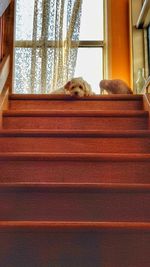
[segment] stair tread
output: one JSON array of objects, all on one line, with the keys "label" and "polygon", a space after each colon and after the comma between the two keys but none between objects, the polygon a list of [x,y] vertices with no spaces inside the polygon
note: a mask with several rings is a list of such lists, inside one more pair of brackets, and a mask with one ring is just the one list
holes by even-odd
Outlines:
[{"label": "stair tread", "polygon": [[44,117],[50,116],[55,117],[55,116],[64,117],[142,117],[140,116],[144,117],[144,116],[148,117],[149,115],[148,111],[138,110],[122,110],[118,110],[100,111],[88,110],[84,111],[83,109],[82,111],[76,110],[78,111],[70,110],[46,110],[8,110],[3,112],[3,116],[6,117],[25,117],[23,116],[32,117],[39,117],[37,116]]},{"label": "stair tread", "polygon": [[67,231],[74,230],[79,230],[86,231],[88,230],[93,231],[110,230],[121,231],[119,230],[126,231],[150,231],[150,223],[148,222],[89,222],[63,221],[0,221],[0,231],[17,230],[45,230],[63,230]]},{"label": "stair tread", "polygon": [[85,160],[96,161],[111,161],[109,160],[116,161],[150,161],[150,154],[132,153],[133,154],[121,153],[58,153],[34,152],[29,152],[31,153],[25,152],[2,152],[4,153],[0,153],[0,160],[20,160],[18,161],[25,160],[57,160],[55,161],[59,160],[76,161],[80,160],[87,161]]},{"label": "stair tread", "polygon": [[1,129],[0,132],[0,137],[5,136],[21,136],[19,137],[28,136],[44,136],[65,137],[108,137],[112,136],[117,137],[150,137],[150,130],[116,130],[111,131],[105,130],[101,131],[97,130],[59,130],[31,129]]},{"label": "stair tread", "polygon": [[131,183],[133,184],[125,183],[75,183],[57,183],[51,182],[53,183],[45,182],[15,182],[7,183],[9,182],[5,183],[0,183],[0,190],[12,191],[13,190],[33,190],[37,191],[36,190],[40,191],[44,190],[55,192],[55,190],[58,191],[64,192],[64,191],[68,193],[71,192],[99,192],[104,191],[111,192],[115,192],[119,191],[124,192],[145,192],[150,192],[150,184],[141,184]]},{"label": "stair tread", "polygon": [[89,101],[100,100],[98,101],[104,100],[108,101],[115,100],[129,100],[127,101],[141,100],[141,101],[143,100],[143,96],[141,95],[97,95],[86,97],[80,98],[74,97],[67,95],[42,94],[10,94],[9,97],[10,100],[47,100],[62,100],[62,101],[66,100],[83,101]]}]

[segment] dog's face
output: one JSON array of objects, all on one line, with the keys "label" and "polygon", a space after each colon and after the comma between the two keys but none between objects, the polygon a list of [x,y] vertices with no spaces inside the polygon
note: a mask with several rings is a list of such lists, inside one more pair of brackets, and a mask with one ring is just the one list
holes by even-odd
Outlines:
[{"label": "dog's face", "polygon": [[82,97],[92,95],[92,91],[91,88],[88,83],[81,78],[73,78],[72,80],[68,82],[65,86],[65,90],[67,91],[67,94],[69,94],[73,96],[80,97]]}]

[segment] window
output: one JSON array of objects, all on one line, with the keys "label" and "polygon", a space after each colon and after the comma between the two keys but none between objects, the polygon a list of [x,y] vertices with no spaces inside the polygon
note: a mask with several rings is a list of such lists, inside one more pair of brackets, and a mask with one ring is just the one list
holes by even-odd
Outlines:
[{"label": "window", "polygon": [[78,52],[76,68],[75,72],[75,76],[83,76],[91,85],[95,93],[100,93],[99,84],[100,80],[103,79],[103,58],[104,54],[103,49],[104,51],[104,11],[103,0],[97,0],[91,1],[87,0],[83,0],[82,13],[81,21],[80,36],[80,43]]},{"label": "window", "polygon": [[[77,55],[77,59],[75,71],[75,77],[82,77],[90,83],[95,93],[100,93],[99,84],[100,80],[103,79],[104,49],[104,5],[103,0],[83,0],[82,9],[81,23],[80,30],[80,39],[78,51]],[[32,34],[33,20],[34,0],[16,0],[16,38],[15,47],[16,45],[15,54],[15,64],[14,87],[14,91],[17,93],[27,93],[30,85],[28,82],[28,78],[31,72],[30,70],[31,60]],[[24,67],[24,72],[20,75],[19,67],[21,63]],[[21,79],[25,82],[26,86],[22,86],[21,90]],[[28,62],[24,60],[23,56],[24,54],[28,58]],[[50,48],[52,43],[54,42],[49,42]],[[23,54],[21,52],[21,50],[25,50]]]}]

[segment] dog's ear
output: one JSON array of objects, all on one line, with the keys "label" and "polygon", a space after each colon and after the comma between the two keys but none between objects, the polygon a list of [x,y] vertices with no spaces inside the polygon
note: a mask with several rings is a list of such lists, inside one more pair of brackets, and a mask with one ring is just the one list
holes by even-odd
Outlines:
[{"label": "dog's ear", "polygon": [[70,89],[71,81],[69,81],[65,84],[64,88],[67,90],[69,90]]},{"label": "dog's ear", "polygon": [[85,96],[89,96],[93,95],[92,89],[90,85],[85,81],[84,80],[84,85],[86,90],[85,91]]}]

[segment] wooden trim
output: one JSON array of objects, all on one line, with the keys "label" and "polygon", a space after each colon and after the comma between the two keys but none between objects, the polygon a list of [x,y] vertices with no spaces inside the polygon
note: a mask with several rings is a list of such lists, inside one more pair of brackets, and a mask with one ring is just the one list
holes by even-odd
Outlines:
[{"label": "wooden trim", "polygon": [[70,231],[84,231],[82,232],[91,231],[89,232],[94,231],[113,231],[118,232],[123,231],[130,231],[135,232],[139,231],[143,233],[144,232],[150,231],[150,223],[138,222],[78,222],[70,221],[72,222],[62,221],[58,222],[54,221],[50,222],[44,221],[1,221],[0,224],[0,232],[11,231],[37,231],[39,232],[41,230],[45,232],[46,231]]},{"label": "wooden trim", "polygon": [[1,0],[0,3],[0,18],[4,13],[5,11],[8,7],[11,1],[12,0]]},{"label": "wooden trim", "polygon": [[0,192],[1,190],[4,194],[4,190],[8,192],[20,192],[28,190],[31,190],[35,192],[39,191],[42,192],[60,192],[84,192],[82,193],[89,192],[104,192],[102,191],[109,192],[123,192],[132,193],[137,192],[135,193],[144,192],[150,192],[150,184],[139,184],[133,183],[135,184],[121,183],[77,183],[59,183],[51,182],[53,183],[43,182],[36,182],[38,183],[32,182],[23,182],[21,183],[15,182],[13,183],[1,183],[0,186]]},{"label": "wooden trim", "polygon": [[144,110],[149,112],[150,115],[150,94],[146,94],[144,95],[143,96],[143,100]]},{"label": "wooden trim", "polygon": [[0,95],[0,111],[1,111],[8,107],[8,102],[9,90],[7,86],[6,88],[4,88]]},{"label": "wooden trim", "polygon": [[102,111],[89,111],[91,110],[84,111],[76,110],[78,111],[71,110],[67,111],[63,110],[59,111],[60,110],[48,110],[50,111],[44,110],[41,111],[37,110],[38,111],[31,110],[25,111],[27,110],[8,110],[10,111],[5,111],[3,114],[4,117],[126,117],[146,117],[148,116],[148,112],[146,111],[140,110],[142,111],[136,110],[130,110],[132,111],[124,110],[120,110],[114,111],[116,110]]},{"label": "wooden trim", "polygon": [[1,64],[0,65],[0,93],[1,93],[7,80],[9,74],[10,68],[10,56],[8,55],[6,55],[3,60]]},{"label": "wooden trim", "polygon": [[15,5],[16,1],[15,0],[11,0],[11,1],[8,12],[7,19],[7,23],[8,27],[7,32],[7,40],[6,44],[10,55],[10,70],[8,80],[8,84],[10,93],[12,92],[13,78],[13,67],[14,61],[13,63],[14,55],[14,35],[15,19]]},{"label": "wooden trim", "polygon": [[139,16],[136,24],[136,27],[139,29],[147,27],[150,22],[150,2],[149,0],[145,0],[143,5]]},{"label": "wooden trim", "polygon": [[28,100],[57,100],[61,101],[72,100],[83,102],[81,101],[94,101],[96,100],[101,102],[102,101],[141,101],[143,100],[143,96],[141,95],[119,95],[115,94],[109,95],[94,95],[92,96],[79,98],[68,95],[64,95],[48,94],[10,94],[9,99],[12,100],[23,100],[21,101]]},{"label": "wooden trim", "polygon": [[3,110],[8,108],[8,103],[9,89],[7,86],[6,88],[4,88],[0,95],[0,128],[2,128],[2,112]]},{"label": "wooden trim", "polygon": [[108,68],[109,74],[109,79],[117,79],[117,78],[121,79],[125,81],[130,85],[130,61],[129,32],[129,1],[127,0],[121,1],[123,0],[118,0],[116,1],[112,0],[108,0],[108,42],[107,46],[108,50],[109,62]]},{"label": "wooden trim", "polygon": [[150,94],[147,94],[143,95],[143,102],[144,110],[149,112],[149,129],[150,127]]},{"label": "wooden trim", "polygon": [[119,131],[121,130],[111,131],[107,131],[87,130],[84,131],[80,130],[58,130],[60,131],[52,130],[37,130],[39,131],[35,130],[17,129],[10,129],[8,130],[4,129],[0,131],[0,137],[17,137],[21,138],[28,137],[43,137],[66,138],[74,138],[72,137],[79,138],[127,138],[150,138],[150,131],[146,130],[125,130]]}]

